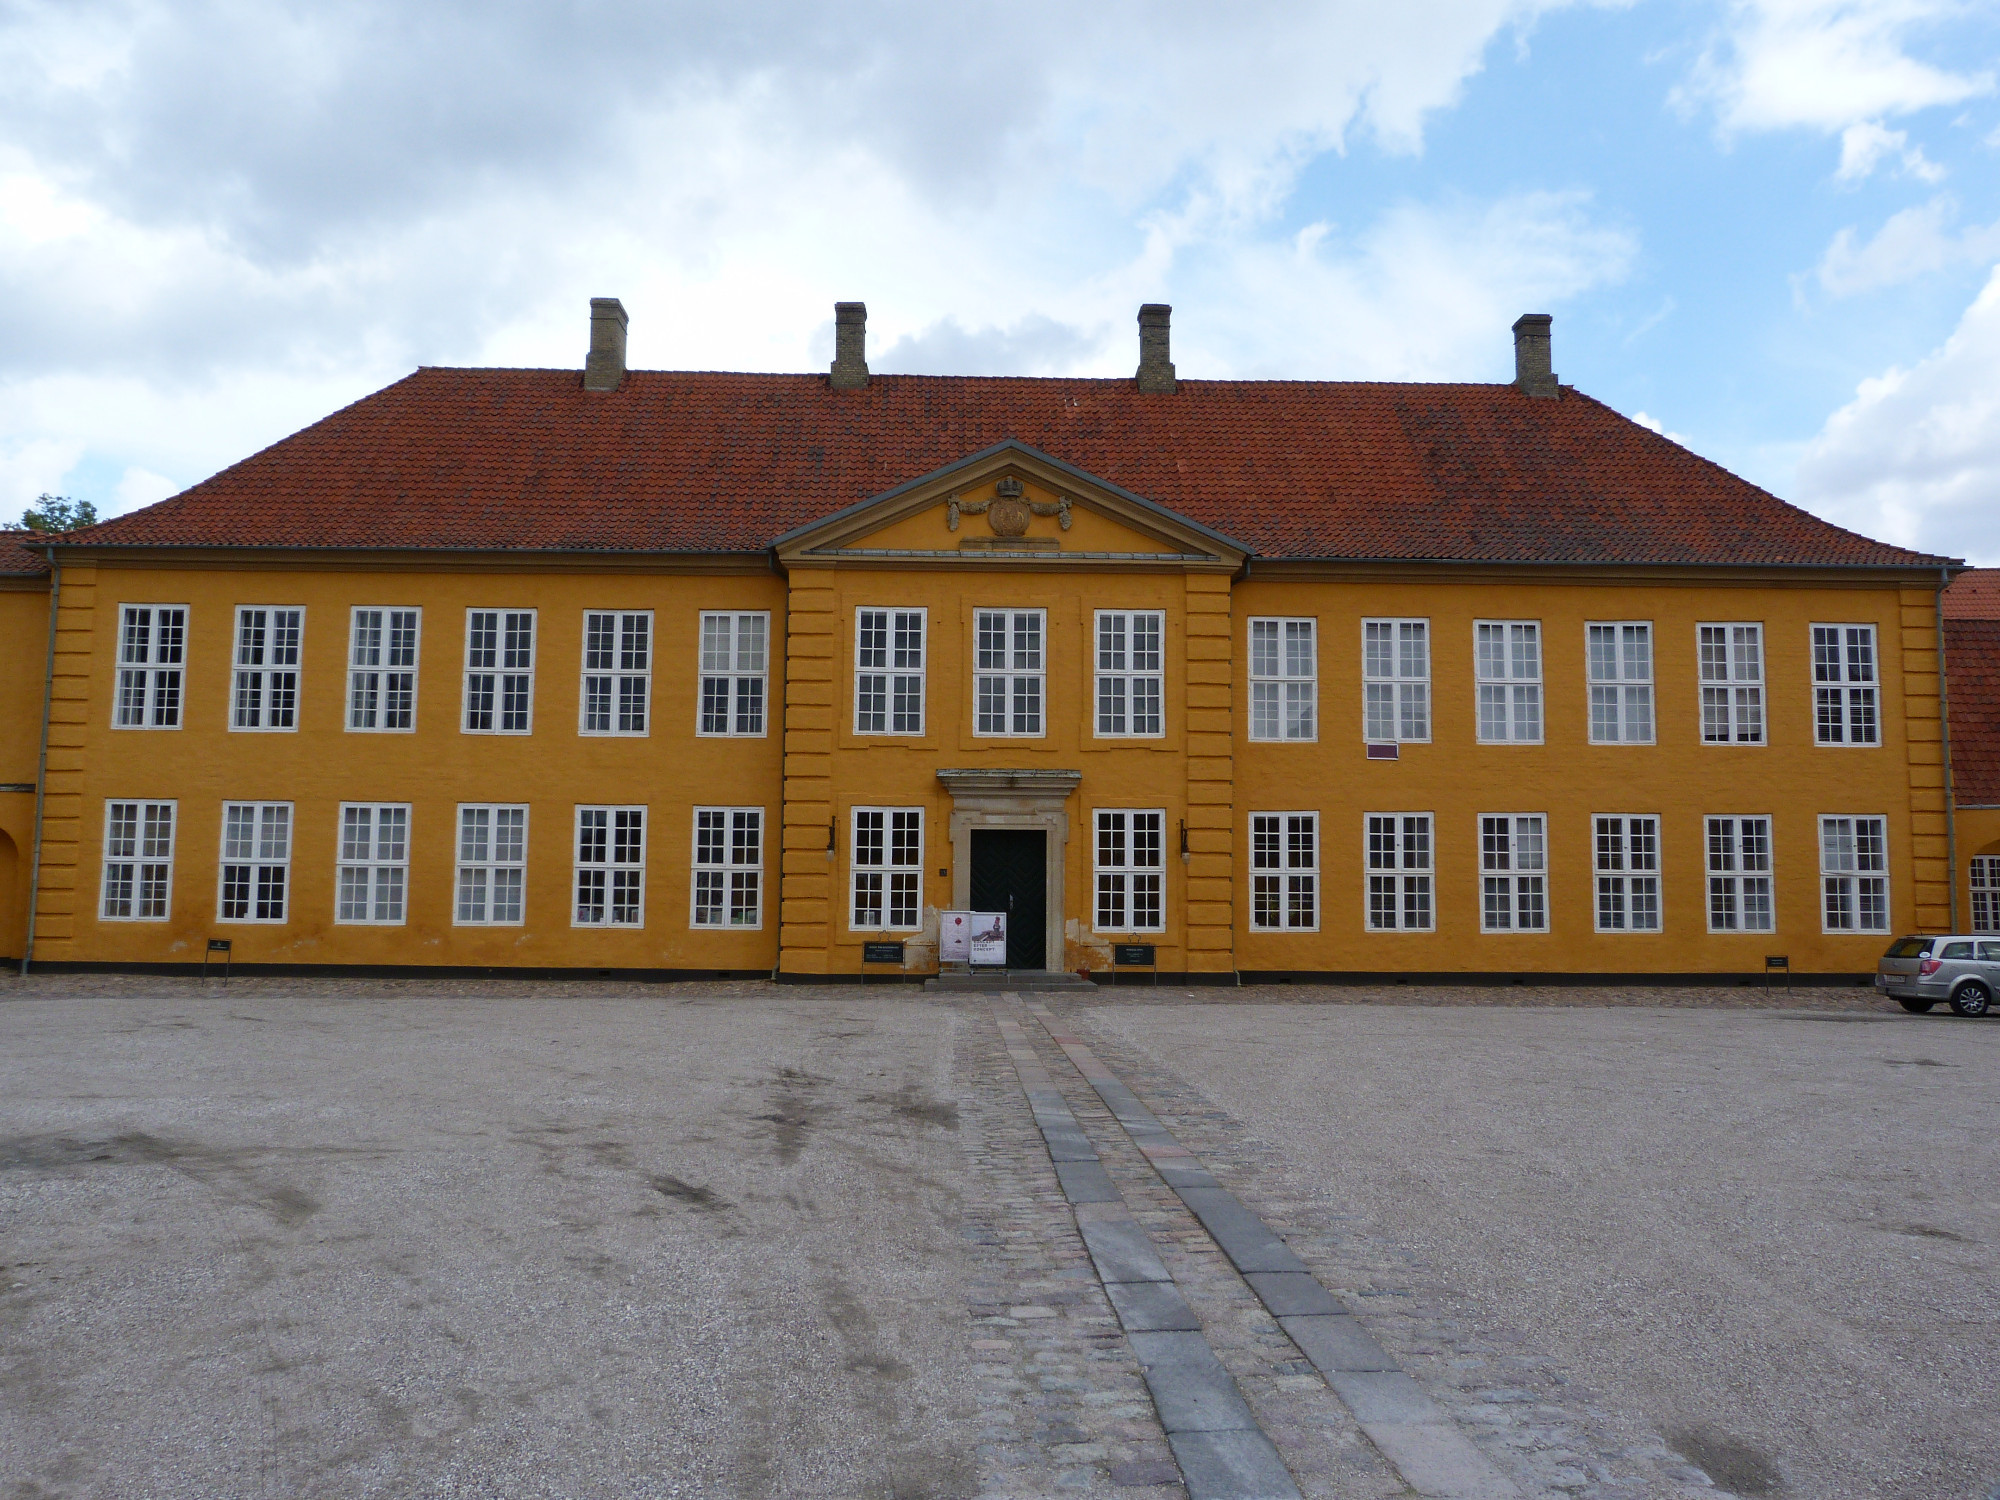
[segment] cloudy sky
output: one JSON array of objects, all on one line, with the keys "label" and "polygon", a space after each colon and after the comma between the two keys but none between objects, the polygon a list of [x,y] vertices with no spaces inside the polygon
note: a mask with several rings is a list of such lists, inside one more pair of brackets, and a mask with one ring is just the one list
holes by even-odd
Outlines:
[{"label": "cloudy sky", "polygon": [[0,515],[52,490],[118,513],[169,494],[421,364],[582,365],[589,295],[624,298],[635,366],[769,370],[824,367],[835,299],[867,300],[874,369],[936,373],[1130,374],[1140,301],[1174,303],[1174,355],[1183,377],[1507,379],[1515,315],[1551,311],[1562,378],[1826,517],[1888,539],[2000,565],[2000,5],[1939,0],[1805,0],[1608,4],[1537,0],[1345,0],[1328,4],[1019,0],[715,3],[483,0],[0,0]]}]

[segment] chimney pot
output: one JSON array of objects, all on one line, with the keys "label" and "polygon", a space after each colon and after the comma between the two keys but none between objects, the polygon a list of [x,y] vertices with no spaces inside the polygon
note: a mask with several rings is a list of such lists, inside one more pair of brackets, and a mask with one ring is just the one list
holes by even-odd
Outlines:
[{"label": "chimney pot", "polygon": [[870,379],[865,356],[866,330],[866,305],[861,302],[836,302],[835,307],[835,356],[830,369],[830,386],[836,391],[865,389]]},{"label": "chimney pot", "polygon": [[623,384],[627,371],[626,358],[627,314],[619,299],[612,297],[591,298],[591,334],[583,381],[585,391],[615,391]]},{"label": "chimney pot", "polygon": [[1517,319],[1513,326],[1516,360],[1515,386],[1525,395],[1541,398],[1558,398],[1560,393],[1558,379],[1552,368],[1551,328],[1552,316],[1545,314],[1526,314]]},{"label": "chimney pot", "polygon": [[1170,358],[1170,304],[1143,304],[1137,313],[1140,332],[1140,359],[1135,378],[1138,391],[1147,394],[1173,394],[1177,389],[1175,368]]}]

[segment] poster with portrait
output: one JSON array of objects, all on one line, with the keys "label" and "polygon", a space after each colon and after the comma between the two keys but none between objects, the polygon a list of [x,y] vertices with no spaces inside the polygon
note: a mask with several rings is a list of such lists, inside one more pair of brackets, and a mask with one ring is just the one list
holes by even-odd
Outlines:
[{"label": "poster with portrait", "polygon": [[1005,967],[1007,960],[1006,913],[975,913],[971,924],[970,939],[970,962],[975,966],[990,966]]}]

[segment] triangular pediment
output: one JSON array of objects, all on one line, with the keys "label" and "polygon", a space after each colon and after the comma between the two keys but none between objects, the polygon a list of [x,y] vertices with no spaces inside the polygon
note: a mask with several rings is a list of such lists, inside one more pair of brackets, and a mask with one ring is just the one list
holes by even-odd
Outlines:
[{"label": "triangular pediment", "polygon": [[894,565],[1057,567],[1083,565],[1235,571],[1249,551],[1243,545],[1169,509],[1022,444],[1007,442],[912,480],[777,539],[776,550],[785,566]]}]

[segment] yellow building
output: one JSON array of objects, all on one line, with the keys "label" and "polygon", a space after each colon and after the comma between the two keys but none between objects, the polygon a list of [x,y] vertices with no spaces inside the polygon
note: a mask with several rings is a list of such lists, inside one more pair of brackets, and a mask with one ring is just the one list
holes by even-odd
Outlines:
[{"label": "yellow building", "polygon": [[[859,305],[841,304],[832,371],[793,376],[627,371],[622,307],[596,302],[586,371],[424,369],[172,499],[49,546],[55,575],[6,574],[8,786],[34,786],[44,660],[52,661],[32,961],[43,968],[192,966],[221,940],[237,966],[811,976],[934,972],[942,911],[1007,911],[1011,966],[1106,973],[1120,954],[1199,982],[1274,976],[1747,975],[1783,954],[1795,974],[1864,974],[1891,933],[1957,922],[1941,727],[1939,593],[1958,567],[1823,524],[1555,381],[1545,317],[1516,324],[1517,380],[1507,385],[1177,381],[1162,307],[1141,310],[1141,367],[1132,381],[869,376]],[[0,902],[29,866],[33,796],[0,790]]]},{"label": "yellow building", "polygon": [[1946,645],[1953,808],[1953,858],[1959,890],[1956,910],[1965,920],[1959,931],[2000,934],[2000,569],[1977,569],[1961,573],[1941,597]]}]

